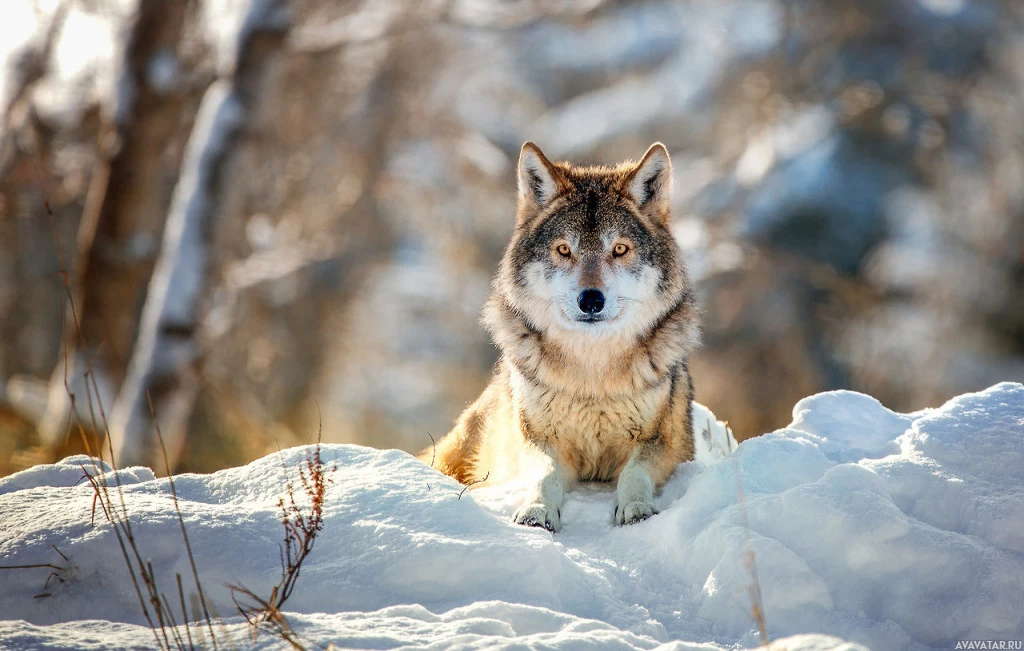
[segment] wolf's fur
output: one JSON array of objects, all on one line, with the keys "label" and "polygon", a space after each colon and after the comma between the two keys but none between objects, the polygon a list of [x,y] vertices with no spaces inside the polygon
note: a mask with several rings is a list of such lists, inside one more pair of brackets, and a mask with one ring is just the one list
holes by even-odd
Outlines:
[{"label": "wolf's fur", "polygon": [[[617,481],[617,523],[636,522],[653,514],[653,490],[667,480],[677,464],[693,457],[691,406],[693,387],[688,369],[688,356],[699,345],[699,320],[678,247],[669,230],[671,168],[668,153],[660,142],[651,147],[640,163],[629,161],[615,167],[582,167],[550,162],[534,144],[524,144],[519,162],[519,203],[516,230],[502,260],[483,318],[502,354],[493,379],[481,396],[461,416],[451,432],[420,457],[428,461],[436,455],[436,467],[464,483],[526,475],[535,478],[536,491],[515,515],[516,522],[558,530],[564,489],[574,481]],[[599,289],[607,297],[602,315],[589,315],[577,306],[577,296],[585,289]],[[623,255],[615,255],[617,243],[629,247]]]}]

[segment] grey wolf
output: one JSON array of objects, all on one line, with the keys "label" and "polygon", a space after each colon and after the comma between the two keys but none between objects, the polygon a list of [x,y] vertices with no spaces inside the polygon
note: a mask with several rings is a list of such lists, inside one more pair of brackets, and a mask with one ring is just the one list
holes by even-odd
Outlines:
[{"label": "grey wolf", "polygon": [[615,519],[618,524],[633,524],[655,514],[654,493],[669,477],[677,465],[693,457],[692,384],[687,360],[699,344],[699,316],[680,250],[670,230],[671,162],[663,144],[654,143],[639,162],[628,161],[616,166],[578,166],[563,162],[551,163],[537,146],[529,142],[522,146],[518,169],[518,208],[514,234],[505,251],[482,319],[502,353],[491,383],[446,436],[419,456],[465,484],[525,477],[535,489],[513,517],[517,523],[559,531],[564,491],[577,481],[617,481]]}]

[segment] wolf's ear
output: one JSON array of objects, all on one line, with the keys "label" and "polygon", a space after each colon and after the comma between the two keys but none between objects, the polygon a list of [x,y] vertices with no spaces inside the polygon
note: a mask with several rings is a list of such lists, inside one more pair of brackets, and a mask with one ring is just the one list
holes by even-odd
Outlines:
[{"label": "wolf's ear", "polygon": [[642,213],[667,218],[671,195],[672,175],[670,157],[663,143],[657,142],[650,147],[634,171],[627,177],[626,190]]},{"label": "wolf's ear", "polygon": [[520,205],[531,205],[537,208],[542,208],[557,196],[560,188],[559,182],[560,173],[545,156],[538,146],[528,141],[522,146],[518,169],[518,184]]}]

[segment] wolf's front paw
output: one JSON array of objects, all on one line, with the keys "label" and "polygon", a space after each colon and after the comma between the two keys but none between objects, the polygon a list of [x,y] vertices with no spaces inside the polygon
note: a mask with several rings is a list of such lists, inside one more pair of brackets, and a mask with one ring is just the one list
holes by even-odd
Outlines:
[{"label": "wolf's front paw", "polygon": [[618,525],[633,524],[648,519],[658,512],[651,503],[644,501],[634,501],[624,504],[616,504],[615,520]]},{"label": "wolf's front paw", "polygon": [[529,526],[542,527],[552,532],[556,532],[560,530],[560,514],[558,510],[539,503],[525,504],[517,511],[513,517],[515,523]]}]

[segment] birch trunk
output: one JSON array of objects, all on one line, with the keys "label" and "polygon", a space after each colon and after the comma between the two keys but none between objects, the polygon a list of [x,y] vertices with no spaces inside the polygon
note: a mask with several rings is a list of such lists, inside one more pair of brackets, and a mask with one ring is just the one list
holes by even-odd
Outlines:
[{"label": "birch trunk", "polygon": [[206,90],[186,150],[179,179],[172,198],[159,258],[149,285],[131,361],[111,413],[110,434],[117,465],[145,464],[162,471],[165,459],[156,436],[163,434],[168,464],[173,468],[182,450],[199,387],[199,365],[203,354],[200,330],[210,279],[214,227],[222,188],[221,182],[233,145],[245,121],[252,85],[258,84],[266,61],[280,48],[286,24],[282,6],[272,0],[251,0],[240,13],[217,18],[232,29],[220,32],[221,77]]}]

